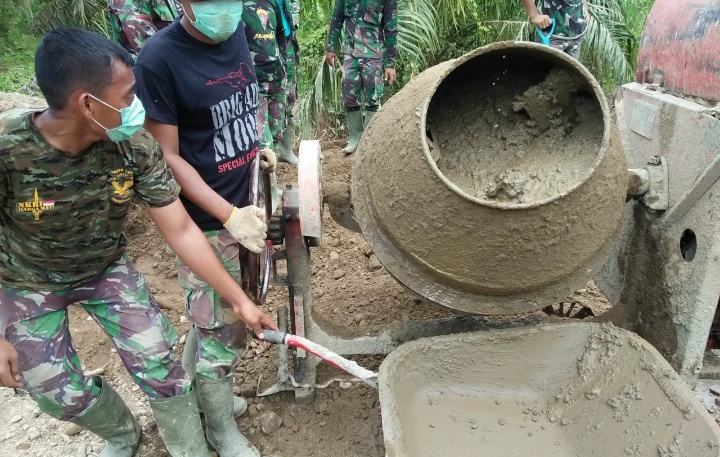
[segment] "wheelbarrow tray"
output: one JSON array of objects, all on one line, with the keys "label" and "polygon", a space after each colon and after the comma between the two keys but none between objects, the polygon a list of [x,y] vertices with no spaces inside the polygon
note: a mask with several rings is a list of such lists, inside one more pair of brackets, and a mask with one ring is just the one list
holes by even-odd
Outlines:
[{"label": "wheelbarrow tray", "polygon": [[637,335],[608,324],[563,323],[531,328],[487,331],[422,339],[402,345],[387,357],[379,371],[379,390],[385,446],[388,457],[541,456],[638,456],[720,456],[720,429],[689,388],[658,352]]}]

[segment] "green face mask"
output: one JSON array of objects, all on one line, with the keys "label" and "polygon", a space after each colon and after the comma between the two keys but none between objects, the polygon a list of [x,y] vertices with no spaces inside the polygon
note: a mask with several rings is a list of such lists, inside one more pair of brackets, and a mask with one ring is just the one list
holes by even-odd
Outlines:
[{"label": "green face mask", "polygon": [[195,21],[192,21],[193,26],[204,35],[211,40],[219,42],[227,40],[237,29],[242,18],[243,6],[243,1],[227,0],[213,0],[204,2],[191,4],[191,8],[195,17]]},{"label": "green face mask", "polygon": [[114,142],[121,142],[127,140],[139,130],[143,126],[145,119],[145,111],[140,99],[135,96],[132,103],[129,107],[118,109],[110,105],[91,94],[88,95],[94,99],[121,114],[121,124],[114,128],[108,129],[93,118],[93,120],[96,124],[105,129],[109,139]]}]

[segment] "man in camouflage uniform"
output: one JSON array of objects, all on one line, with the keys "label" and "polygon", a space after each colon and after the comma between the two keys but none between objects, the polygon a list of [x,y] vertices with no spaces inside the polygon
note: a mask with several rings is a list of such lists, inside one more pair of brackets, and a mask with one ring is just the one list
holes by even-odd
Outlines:
[{"label": "man in camouflage uniform", "polygon": [[533,24],[543,30],[551,27],[553,18],[556,26],[550,39],[550,46],[564,52],[574,58],[578,58],[582,41],[589,21],[589,14],[587,0],[540,0],[538,8],[535,4],[535,0],[521,0]]},{"label": "man in camouflage uniform", "polygon": [[136,58],[141,48],[152,35],[173,22],[178,15],[178,10],[174,0],[108,0],[108,17],[113,39],[121,45]]},{"label": "man in camouflage uniform", "polygon": [[[285,129],[287,98],[285,83],[287,54],[287,37],[284,32],[283,21],[285,17],[277,0],[250,0],[245,2],[242,16],[247,40],[260,90],[260,102],[257,113],[257,127],[261,148],[277,151],[277,159],[292,163],[298,162],[291,150],[276,147],[282,143]],[[278,207],[281,193],[278,187],[274,172],[271,176],[271,193],[273,211]]]},{"label": "man in camouflage uniform", "polygon": [[[326,44],[326,62],[332,67],[337,60],[336,52],[340,45],[341,32],[344,26],[343,59],[343,73],[342,92],[344,106],[347,112],[349,141],[343,152],[347,154],[355,152],[363,131],[379,108],[383,89],[383,66],[385,79],[389,84],[393,84],[396,78],[395,65],[397,54],[397,0],[336,0],[334,6]],[[365,97],[365,114],[364,119],[361,111],[360,100],[363,93]]]},{"label": "man in camouflage uniform", "polygon": [[297,69],[299,65],[299,46],[296,32],[299,26],[300,4],[300,0],[278,0],[279,5],[282,16],[283,29],[287,40],[287,58],[285,61],[286,77],[284,83],[286,95],[285,126],[281,140],[275,144],[278,159],[296,166],[298,162],[297,156],[293,153],[293,109],[297,99]]},{"label": "man in camouflage uniform", "polygon": [[67,306],[78,302],[108,335],[134,381],[149,398],[158,429],[171,455],[208,457],[194,394],[190,390],[190,382],[172,351],[178,337],[169,322],[159,311],[144,279],[127,257],[122,227],[135,198],[144,205],[173,250],[195,271],[228,299],[238,317],[258,331],[276,326],[255,306],[217,260],[211,248],[178,199],[179,188],[152,138],[140,129],[144,120],[143,106],[135,96],[131,56],[118,45],[97,34],[77,29],[57,29],[45,35],[37,50],[35,60],[36,78],[49,108],[11,110],[0,115],[0,386],[28,391],[42,411],[58,419],[74,422],[105,439],[103,457],[131,457],[140,442],[141,428],[121,398],[102,377],[85,375],[69,334]]},{"label": "man in camouflage uniform", "polygon": [[245,33],[252,58],[260,90],[260,105],[258,109],[257,124],[261,148],[275,149],[273,144],[281,141],[283,131],[285,127],[285,113],[287,102],[284,81],[286,76],[285,63],[287,59],[287,37],[283,28],[283,15],[277,0],[249,0],[244,3],[243,20],[245,27]]}]

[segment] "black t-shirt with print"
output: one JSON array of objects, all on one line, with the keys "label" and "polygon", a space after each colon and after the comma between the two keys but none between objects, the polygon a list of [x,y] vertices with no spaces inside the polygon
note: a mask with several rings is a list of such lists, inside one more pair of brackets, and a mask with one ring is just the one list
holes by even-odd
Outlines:
[{"label": "black t-shirt with print", "polygon": [[[249,205],[249,183],[251,164],[258,151],[258,139],[256,131],[256,114],[258,103],[258,86],[242,24],[228,40],[215,45],[203,43],[193,38],[177,21],[155,35],[142,49],[135,67],[136,91],[146,110],[147,117],[162,123],[178,127],[180,156],[188,162],[211,188],[235,206],[241,207]],[[204,231],[222,229],[222,222],[218,220],[181,195],[181,199],[192,219]]]}]

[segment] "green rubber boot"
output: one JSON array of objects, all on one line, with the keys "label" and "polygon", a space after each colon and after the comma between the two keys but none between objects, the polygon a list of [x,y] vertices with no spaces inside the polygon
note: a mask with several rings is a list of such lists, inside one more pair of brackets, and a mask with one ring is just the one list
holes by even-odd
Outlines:
[{"label": "green rubber boot", "polygon": [[348,145],[341,151],[346,154],[350,154],[355,153],[363,131],[363,118],[361,110],[349,111],[346,113],[347,117],[349,136]]},{"label": "green rubber boot", "polygon": [[[195,379],[196,375],[195,370],[196,365],[195,356],[198,344],[197,337],[197,332],[195,328],[191,327],[186,339],[185,345],[183,349],[182,365],[193,385],[193,389],[196,390],[195,383]],[[247,410],[247,402],[241,397],[233,396],[233,416],[237,418],[243,415]],[[199,400],[198,403],[199,412],[203,415],[203,412]]]},{"label": "green rubber boot", "polygon": [[376,115],[377,111],[373,111],[367,110],[365,112],[363,124],[363,131],[367,128],[370,122],[375,115]]},{"label": "green rubber boot", "polygon": [[220,380],[206,380],[198,376],[196,380],[198,397],[205,413],[206,431],[207,440],[211,447],[222,457],[260,457],[258,450],[240,432],[233,418],[232,393],[233,376],[229,376]]},{"label": "green rubber boot", "polygon": [[149,401],[159,433],[166,448],[172,457],[211,457],[204,437],[197,404],[196,393],[192,391],[184,395],[163,399],[153,399]]},{"label": "green rubber boot", "polygon": [[140,442],[142,433],[140,425],[135,419],[121,397],[107,384],[103,378],[97,376],[93,378],[95,384],[101,388],[101,392],[94,404],[79,417],[75,418],[73,422],[92,432],[105,440],[105,446],[99,456],[104,457],[132,457]]},{"label": "green rubber boot", "polygon": [[288,126],[286,129],[281,141],[276,143],[276,148],[275,152],[278,160],[296,166],[298,165],[298,157],[294,153],[292,149],[294,133],[292,126]]}]

